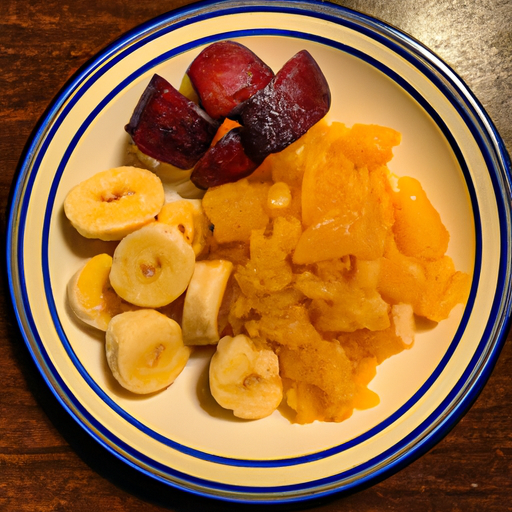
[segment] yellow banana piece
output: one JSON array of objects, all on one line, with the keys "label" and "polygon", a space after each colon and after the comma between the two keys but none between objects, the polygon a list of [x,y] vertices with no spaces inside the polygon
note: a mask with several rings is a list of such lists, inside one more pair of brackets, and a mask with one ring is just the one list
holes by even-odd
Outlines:
[{"label": "yellow banana piece", "polygon": [[64,210],[67,217],[80,234],[87,238],[95,238],[107,241],[116,241],[154,220],[164,203],[165,196],[161,180],[151,171],[134,167],[124,166],[100,172],[74,187],[67,195],[64,202]]},{"label": "yellow banana piece", "polygon": [[67,294],[70,306],[77,317],[84,322],[105,332],[112,317],[122,312],[136,308],[123,301],[116,293],[110,285],[109,275],[112,264],[112,257],[107,254],[99,254],[89,259],[74,275],[69,282],[67,288]]},{"label": "yellow banana piece", "polygon": [[278,358],[274,352],[268,349],[258,350],[251,339],[245,335],[241,334],[234,337],[226,336],[219,341],[215,353],[212,357],[209,370],[209,382],[212,395],[219,405],[227,409],[233,410],[235,416],[245,419],[258,419],[266,417],[273,413],[282,401],[283,391],[279,370]]},{"label": "yellow banana piece", "polygon": [[134,144],[130,144],[128,150],[143,167],[155,173],[162,181],[165,191],[171,193],[178,193],[181,197],[195,199],[203,198],[204,190],[198,189],[190,180],[192,169],[184,170],[167,163],[160,161],[141,152],[139,148]]},{"label": "yellow banana piece", "polygon": [[110,275],[110,281],[117,294],[125,300],[140,307],[155,308],[166,306],[182,294],[186,289],[194,271],[195,257],[192,247],[185,241],[181,232],[175,227],[158,222],[154,222],[126,236],[118,245],[115,250]]},{"label": "yellow banana piece", "polygon": [[154,393],[170,386],[182,371],[188,361],[190,353],[190,348],[183,345],[181,330],[180,326],[175,321],[152,309],[140,309],[140,310],[122,313],[111,319],[106,332],[106,355],[108,364],[114,377],[125,389],[138,394]]},{"label": "yellow banana piece", "polygon": [[226,288],[227,283],[234,265],[228,260],[204,260],[195,262],[195,268],[185,296],[182,318],[182,326],[184,342],[187,345],[200,345],[215,344],[219,341],[218,320],[219,311]]},{"label": "yellow banana piece", "polygon": [[201,253],[206,243],[206,239],[209,232],[207,218],[203,210],[201,200],[197,199],[187,199],[179,198],[170,202],[166,202],[163,206],[157,217],[158,221],[178,228],[183,235],[185,239],[192,247],[196,256]]}]

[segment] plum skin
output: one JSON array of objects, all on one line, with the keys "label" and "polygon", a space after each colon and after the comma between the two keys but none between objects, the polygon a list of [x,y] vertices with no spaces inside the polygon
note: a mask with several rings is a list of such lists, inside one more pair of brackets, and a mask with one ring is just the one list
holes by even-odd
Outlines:
[{"label": "plum skin", "polygon": [[[318,64],[306,50],[300,51],[287,61],[276,75],[254,54],[244,46],[230,41],[224,41],[207,47],[193,62],[187,71],[199,97],[213,96],[213,108],[220,119],[214,119],[205,110],[188,99],[164,79],[155,74],[140,99],[125,129],[142,152],[160,161],[169,163],[181,169],[193,169],[190,180],[199,188],[205,189],[249,176],[268,155],[281,151],[303,135],[329,111],[331,100],[329,85]],[[220,124],[219,120],[226,116],[238,122],[240,126],[231,130],[212,147],[212,141]],[[253,63],[262,74],[250,89],[248,77],[253,75],[248,70]],[[215,81],[224,80],[224,90],[214,94],[220,85]],[[233,62],[225,56],[235,55]],[[194,85],[193,78],[199,78]],[[233,63],[235,71],[229,67]]]},{"label": "plum skin", "polygon": [[190,178],[196,187],[203,189],[239,180],[251,174],[257,168],[258,164],[250,159],[246,154],[241,143],[241,127],[237,127],[232,129],[219,140],[215,145],[211,147],[195,166],[191,174]]},{"label": "plum skin", "polygon": [[289,59],[281,69],[267,85],[231,111],[229,117],[240,123],[240,127],[230,131],[214,147],[210,148],[197,164],[192,173],[191,180],[198,187],[204,189],[237,180],[249,176],[268,155],[281,151],[302,136],[328,112],[331,102],[330,90],[326,79],[315,60],[306,50],[302,50]]}]

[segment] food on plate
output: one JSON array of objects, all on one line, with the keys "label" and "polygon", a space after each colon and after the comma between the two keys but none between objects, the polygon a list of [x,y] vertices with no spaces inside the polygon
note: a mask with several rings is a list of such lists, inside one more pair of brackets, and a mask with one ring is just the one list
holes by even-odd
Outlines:
[{"label": "food on plate", "polygon": [[404,255],[429,260],[434,260],[442,257],[448,249],[449,239],[448,231],[442,222],[439,214],[430,202],[419,181],[411,177],[400,177],[397,183],[397,190],[393,197],[395,217],[393,227],[394,237],[398,248]]},{"label": "food on plate", "polygon": [[[387,163],[392,155],[392,147],[400,143],[400,134],[387,128],[371,125],[359,125],[349,128],[340,123],[320,121],[301,138],[281,152],[272,155],[248,178],[207,190],[202,204],[214,227],[207,258],[232,258],[235,263],[228,317],[233,336],[247,334],[258,348],[274,350],[279,359],[285,401],[294,412],[294,422],[307,423],[315,420],[340,421],[351,415],[354,410],[374,406],[379,398],[367,387],[379,363],[413,345],[415,316],[438,322],[446,318],[455,306],[466,301],[470,282],[469,276],[455,269],[452,259],[447,255],[442,220],[432,213],[432,206],[416,182],[413,187],[407,179],[399,180],[395,189]],[[427,250],[415,256],[419,241],[407,231],[415,229],[415,217],[429,216],[429,223],[422,223],[421,237]],[[292,195],[285,208],[275,208],[272,199],[277,183],[285,196]],[[405,190],[413,191],[419,198],[403,207]]]},{"label": "food on plate", "polygon": [[185,294],[181,323],[183,332],[184,344],[189,345],[201,345],[216,344],[220,338],[218,321],[219,313],[227,284],[233,268],[233,262],[225,260],[204,260],[196,262],[194,272]]},{"label": "food on plate", "polygon": [[87,238],[95,238],[107,241],[116,241],[152,221],[161,208],[164,202],[164,190],[160,179],[153,173],[147,170],[129,166],[125,166],[99,172],[75,186],[67,195],[64,202],[65,215],[81,235]]},{"label": "food on plate", "polygon": [[[184,170],[191,170],[190,181],[201,190],[240,179],[251,174],[269,154],[279,152],[301,136],[329,111],[331,99],[329,86],[318,64],[306,50],[296,53],[274,76],[273,71],[247,48],[235,42],[225,41],[207,46],[187,69],[187,75],[199,100],[199,105],[177,90],[162,77],[155,74],[141,96],[129,122],[125,127],[141,154]],[[238,124],[213,142],[219,126],[227,117]],[[191,97],[187,81],[183,81],[181,87]]]},{"label": "food on plate", "polygon": [[171,85],[167,80],[155,74],[144,91],[125,129],[131,136],[134,142],[143,153],[158,160],[186,170],[192,168],[208,148],[218,127],[218,123],[211,118],[208,114]]},{"label": "food on plate", "polygon": [[200,104],[212,118],[217,119],[228,117],[232,110],[259,90],[265,87],[274,76],[274,72],[261,59],[245,46],[233,41],[220,41],[210,45],[197,56],[190,65],[186,73],[199,98]]},{"label": "food on plate", "polygon": [[269,154],[279,152],[296,140],[317,122],[324,117],[330,108],[331,96],[328,83],[320,68],[308,51],[302,50],[287,61],[268,85],[254,95],[239,107],[236,118],[244,128],[242,132],[242,143],[247,154],[253,161],[261,163]]},{"label": "food on plate", "polygon": [[279,369],[279,362],[275,353],[268,349],[258,349],[248,336],[241,334],[235,337],[225,336],[219,341],[216,352],[212,357],[209,370],[209,379],[211,392],[216,401],[224,408],[232,410],[234,415],[243,419],[260,419],[268,416],[274,412],[281,403],[283,395],[283,389]]},{"label": "food on plate", "polygon": [[251,184],[248,179],[242,179],[235,182],[209,189],[203,198],[203,208],[215,231],[215,240],[220,243],[239,242],[244,242],[249,240],[252,230],[264,228],[268,223],[270,217],[264,206],[264,201],[268,194],[269,184],[257,181]]},{"label": "food on plate", "polygon": [[318,65],[309,52],[303,50],[294,55],[278,72],[267,85],[242,102],[229,113],[229,117],[237,121],[241,126],[233,129],[221,138],[219,142],[210,148],[197,164],[191,175],[191,181],[199,188],[206,188],[237,180],[250,175],[269,154],[279,152],[300,137],[329,111],[331,100],[330,90],[326,79]]},{"label": "food on plate", "polygon": [[192,171],[190,178],[193,183],[199,188],[204,190],[210,187],[221,185],[227,183],[236,181],[249,175],[257,168],[258,164],[251,160],[247,155],[243,146],[241,136],[241,127],[236,127],[227,132],[216,144],[212,146],[198,162]]},{"label": "food on plate", "polygon": [[108,254],[102,253],[88,259],[69,281],[67,288],[67,295],[71,309],[79,319],[95,328],[105,331],[112,317],[122,312],[134,309],[134,306],[122,300],[112,288],[110,284],[109,276],[112,264],[112,257]]},{"label": "food on plate", "polygon": [[195,261],[195,253],[178,228],[159,222],[154,222],[132,233],[119,242],[114,252],[111,270],[109,276],[112,287],[121,298],[135,305],[150,308],[156,308],[168,305],[185,291],[193,274]]},{"label": "food on plate", "polygon": [[173,198],[173,200],[165,203],[157,216],[157,221],[169,225],[174,226],[182,233],[184,238],[191,246],[196,256],[202,251],[205,245],[208,229],[207,219],[202,208],[201,200],[197,199],[179,199]]},{"label": "food on plate", "polygon": [[[102,207],[93,213],[85,231],[71,215],[70,220],[84,236],[118,241],[112,258],[102,254],[87,262],[70,281],[67,295],[78,318],[106,332],[107,359],[115,378],[124,388],[137,393],[151,393],[168,387],[185,366],[191,350],[208,344],[213,352],[209,369],[210,391],[217,403],[241,419],[261,419],[278,410],[300,425],[317,421],[342,422],[357,410],[376,406],[380,398],[369,386],[381,362],[414,345],[417,317],[440,323],[449,316],[456,305],[466,303],[471,276],[458,270],[448,254],[449,233],[418,179],[393,176],[388,167],[395,147],[401,143],[401,134],[392,128],[366,124],[345,125],[325,118],[331,102],[329,87],[319,67],[307,51],[297,52],[275,75],[251,52],[239,44],[216,43],[202,52],[189,68],[181,87],[191,99],[197,93],[196,105],[154,76],[136,108],[129,126],[139,164],[153,169],[145,172],[156,194],[142,202],[136,197],[143,188],[133,168],[126,167],[126,187],[111,186],[118,170],[101,173],[74,188],[65,201],[79,207],[92,195]],[[179,146],[162,149],[167,140],[153,136],[164,126],[163,113],[176,121],[190,113],[202,119],[200,142],[188,152],[195,128],[188,126],[177,132]],[[122,205],[126,198],[129,212],[110,216],[109,203]],[[167,152],[195,167],[183,172]],[[183,198],[181,190],[199,191],[200,199]],[[154,141],[157,152],[146,151],[146,141]],[[172,175],[163,191],[164,174]],[[253,78],[248,76],[248,69],[258,70]],[[234,55],[231,69],[228,55]]]},{"label": "food on plate", "polygon": [[159,312],[152,309],[141,309],[134,311],[125,312],[115,316],[109,323],[106,333],[106,342],[105,347],[107,361],[114,377],[125,389],[138,394],[150,394],[166,388],[173,382],[185,367],[190,355],[190,349],[183,344],[181,329],[178,323]]}]

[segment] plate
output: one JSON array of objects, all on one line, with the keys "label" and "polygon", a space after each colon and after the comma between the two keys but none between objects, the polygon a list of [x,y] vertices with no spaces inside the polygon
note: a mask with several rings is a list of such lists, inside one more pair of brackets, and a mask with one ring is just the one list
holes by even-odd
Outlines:
[{"label": "plate", "polygon": [[[8,229],[7,262],[10,288],[19,326],[31,354],[46,383],[69,414],[97,442],[127,464],[165,484],[201,495],[233,502],[280,503],[302,501],[339,492],[352,491],[390,475],[428,450],[457,422],[480,392],[494,365],[506,335],[510,319],[511,275],[510,169],[504,145],[485,112],[463,82],[444,62],[415,40],[380,21],[338,6],[310,1],[227,1],[194,4],[147,22],[107,47],[78,72],[57,96],[33,136],[17,176]],[[212,411],[204,394],[209,356],[199,350],[180,377],[167,391],[141,400],[119,390],[106,368],[102,336],[76,322],[66,303],[66,283],[83,261],[103,249],[103,242],[84,241],[68,224],[63,213],[63,199],[71,187],[100,170],[118,166],[124,161],[128,137],[123,128],[149,79],[156,71],[178,87],[188,65],[204,46],[226,38],[244,43],[276,70],[296,52],[305,48],[314,56],[327,78],[334,96],[329,118],[346,124],[371,123],[392,127],[402,133],[402,141],[388,167],[394,174],[418,177],[451,234],[448,252],[457,268],[473,275],[468,305],[455,309],[447,320],[418,333],[414,348],[383,362],[370,386],[382,399],[376,408],[357,412],[343,423],[292,424],[278,412],[260,421],[240,421]]]}]

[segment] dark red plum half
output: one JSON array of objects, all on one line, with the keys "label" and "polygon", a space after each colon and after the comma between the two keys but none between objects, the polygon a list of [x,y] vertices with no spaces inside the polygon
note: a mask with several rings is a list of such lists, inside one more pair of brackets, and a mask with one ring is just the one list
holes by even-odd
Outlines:
[{"label": "dark red plum half", "polygon": [[124,126],[141,152],[162,162],[171,164],[181,169],[191,169],[208,149],[217,130],[219,123],[206,114],[203,110],[173,87],[170,83],[159,75],[155,74],[141,96],[128,124]]},{"label": "dark red plum half", "polygon": [[241,134],[242,143],[248,157],[257,162],[261,162],[269,154],[281,151],[304,134],[329,112],[331,97],[328,83],[318,64],[306,50],[302,50],[288,60],[267,86],[255,94],[237,109],[237,119],[244,128]]},{"label": "dark red plum half", "polygon": [[190,180],[199,188],[205,189],[231,182],[234,182],[251,174],[256,169],[257,164],[248,158],[242,146],[240,136],[241,128],[234,128],[226,134],[213,146],[209,149],[196,165],[191,174]]},{"label": "dark red plum half", "polygon": [[187,71],[190,80],[200,99],[200,104],[213,119],[220,119],[226,117],[236,106],[245,101],[258,91],[264,88],[274,77],[273,71],[256,55],[246,47],[241,44],[231,41],[221,41],[210,45],[201,52],[190,65]]}]

